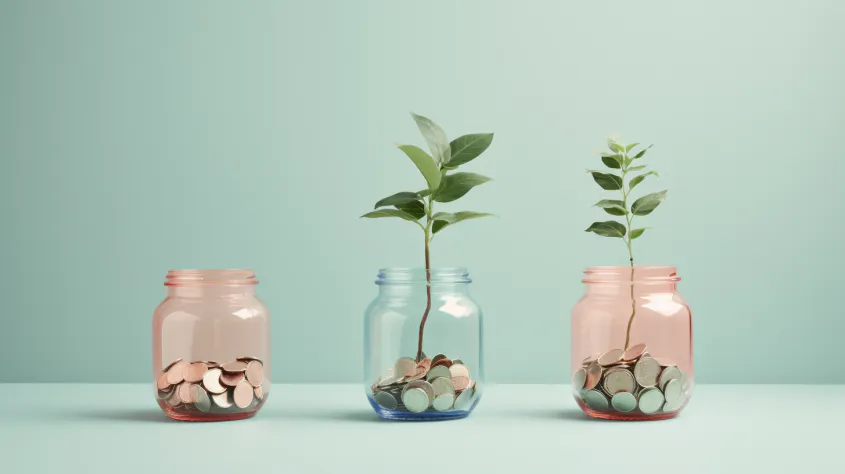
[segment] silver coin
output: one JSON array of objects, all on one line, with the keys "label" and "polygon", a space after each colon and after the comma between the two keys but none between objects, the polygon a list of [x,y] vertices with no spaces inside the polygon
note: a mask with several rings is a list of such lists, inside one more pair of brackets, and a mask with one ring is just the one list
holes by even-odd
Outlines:
[{"label": "silver coin", "polygon": [[638,344],[628,348],[623,355],[622,360],[631,362],[635,361],[643,355],[647,350],[646,344]]},{"label": "silver coin", "polygon": [[426,379],[430,381],[436,378],[441,377],[451,378],[451,373],[449,368],[444,366],[436,366],[431,369],[427,374]]},{"label": "silver coin", "polygon": [[615,367],[606,372],[602,385],[606,393],[612,396],[620,392],[634,392],[636,387],[636,382],[633,374],[628,370],[623,368]]},{"label": "silver coin", "polygon": [[221,369],[214,368],[207,371],[204,375],[202,379],[202,383],[205,389],[210,392],[214,394],[219,394],[225,391],[227,389],[220,382],[220,377],[222,373]]},{"label": "silver coin", "polygon": [[664,397],[661,391],[655,387],[647,388],[640,392],[638,405],[640,410],[641,411],[646,414],[653,414],[660,410],[664,402]]},{"label": "silver coin", "polygon": [[453,364],[459,364],[464,365],[463,361],[459,359],[453,359]]},{"label": "silver coin", "polygon": [[381,406],[386,409],[391,410],[396,410],[398,403],[395,397],[389,393],[383,391],[377,393],[375,397],[376,402]]},{"label": "silver coin", "polygon": [[191,396],[195,407],[202,412],[206,412],[210,411],[211,407],[211,401],[208,394],[199,384],[196,384],[191,386],[192,391]]},{"label": "silver coin", "polygon": [[680,370],[675,366],[666,366],[662,371],[659,378],[659,385],[661,389],[665,391],[665,387],[669,381],[676,379],[680,380],[682,375]]},{"label": "silver coin", "polygon": [[457,410],[467,410],[470,406],[472,397],[474,392],[471,390],[465,390],[460,393],[454,402],[454,408]]},{"label": "silver coin", "polygon": [[632,393],[628,392],[617,392],[611,399],[611,404],[613,408],[620,412],[629,412],[634,410],[637,406],[637,399]]},{"label": "silver coin", "polygon": [[421,388],[413,388],[409,389],[403,390],[402,397],[402,402],[409,411],[416,413],[420,413],[428,409],[431,401],[426,391]]},{"label": "silver coin", "polygon": [[597,390],[587,390],[584,395],[584,400],[591,409],[598,411],[607,411],[609,404],[607,399],[605,395],[601,392]]},{"label": "silver coin", "polygon": [[598,359],[598,363],[602,366],[609,366],[617,363],[621,361],[624,353],[623,349],[612,349],[602,354]]},{"label": "silver coin", "polygon": [[435,398],[432,404],[433,408],[438,411],[446,411],[452,408],[455,401],[454,394],[450,393],[445,393],[440,395]]},{"label": "silver coin", "polygon": [[211,398],[215,405],[221,408],[226,409],[230,408],[234,403],[231,390],[226,392],[218,394],[212,394]]},{"label": "silver coin", "polygon": [[682,399],[682,385],[680,379],[672,379],[667,382],[663,389],[664,397],[667,404],[673,406],[679,403]]},{"label": "silver coin", "polygon": [[439,377],[434,379],[430,383],[434,390],[434,395],[435,399],[440,396],[444,394],[451,394],[454,399],[455,388],[450,378],[443,377]]},{"label": "silver coin", "polygon": [[597,362],[598,358],[601,354],[602,353],[598,353],[584,358],[582,361],[582,365],[587,366],[595,362]]},{"label": "silver coin", "polygon": [[652,387],[656,386],[661,370],[659,363],[653,358],[649,357],[642,357],[636,364],[634,370],[634,375],[637,382],[641,387]]},{"label": "silver coin", "polygon": [[417,362],[411,358],[404,357],[397,360],[394,367],[394,374],[397,376],[409,376],[413,375],[416,371]]},{"label": "silver coin", "polygon": [[573,390],[579,390],[583,388],[585,384],[587,375],[586,369],[582,368],[575,373],[573,377]]},{"label": "silver coin", "polygon": [[423,389],[431,402],[435,397],[435,391],[433,387],[429,382],[421,380],[417,380],[407,383],[403,390],[404,391],[415,389]]},{"label": "silver coin", "polygon": [[592,362],[586,369],[586,378],[584,388],[588,390],[594,389],[600,382],[603,370],[601,366],[596,362]]},{"label": "silver coin", "polygon": [[403,380],[404,377],[388,376],[387,376],[380,381],[378,385],[380,387],[384,387],[396,384]]}]

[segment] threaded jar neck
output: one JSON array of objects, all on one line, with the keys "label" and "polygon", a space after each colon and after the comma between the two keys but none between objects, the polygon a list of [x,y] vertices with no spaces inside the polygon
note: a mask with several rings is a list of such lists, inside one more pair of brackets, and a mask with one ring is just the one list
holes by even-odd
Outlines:
[{"label": "threaded jar neck", "polygon": [[183,270],[172,270],[168,271],[164,285],[168,287],[168,295],[182,297],[206,297],[254,294],[254,286],[258,283],[254,271],[247,269],[187,269]]},{"label": "threaded jar neck", "polygon": [[[425,268],[384,268],[379,270],[376,282],[377,285],[425,285],[427,281]],[[433,268],[429,270],[431,286],[440,285],[469,284],[472,280],[469,278],[467,269],[462,267],[445,267],[443,268]]]}]

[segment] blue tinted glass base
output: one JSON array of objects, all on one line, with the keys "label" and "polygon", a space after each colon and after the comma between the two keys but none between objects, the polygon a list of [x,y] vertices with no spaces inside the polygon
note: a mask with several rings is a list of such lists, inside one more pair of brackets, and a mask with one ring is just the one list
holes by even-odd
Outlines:
[{"label": "blue tinted glass base", "polygon": [[390,420],[411,421],[442,421],[466,418],[470,413],[475,404],[468,410],[464,410],[436,411],[432,409],[420,413],[416,413],[405,410],[390,410],[386,409],[377,403],[373,397],[367,397],[374,410],[381,418]]}]

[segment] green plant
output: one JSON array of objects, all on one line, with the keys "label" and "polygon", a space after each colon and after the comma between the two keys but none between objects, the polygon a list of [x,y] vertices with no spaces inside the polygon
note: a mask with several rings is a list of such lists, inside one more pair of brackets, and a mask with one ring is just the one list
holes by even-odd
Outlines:
[{"label": "green plant", "polygon": [[[612,220],[592,223],[586,230],[604,237],[621,238],[627,246],[631,271],[631,315],[628,322],[624,349],[628,350],[631,328],[636,312],[634,293],[634,261],[632,242],[643,234],[648,227],[632,228],[633,217],[650,215],[666,198],[667,190],[645,195],[634,201],[629,208],[628,204],[631,191],[650,175],[658,177],[658,173],[654,171],[646,171],[646,165],[630,166],[644,156],[651,145],[642,149],[634,154],[634,149],[640,144],[636,143],[625,145],[621,144],[609,138],[607,143],[610,153],[601,154],[602,162],[609,168],[616,170],[620,174],[588,170],[597,184],[605,190],[621,192],[621,199],[604,199],[594,204],[609,214],[624,217],[625,224]],[[632,177],[625,183],[629,173],[644,171]]]},{"label": "green plant", "polygon": [[455,201],[467,194],[474,187],[488,182],[492,179],[476,173],[453,171],[478,157],[489,147],[493,139],[493,133],[480,133],[464,135],[449,142],[445,133],[440,126],[426,117],[411,113],[428,146],[431,156],[417,146],[400,144],[396,145],[416,166],[427,182],[427,188],[417,192],[400,192],[382,199],[375,204],[375,210],[360,216],[366,218],[400,218],[418,225],[423,231],[425,239],[424,245],[427,301],[419,328],[417,361],[422,360],[424,328],[431,308],[431,281],[430,248],[433,237],[446,228],[466,220],[485,217],[493,214],[469,211],[449,212],[434,212],[434,202],[443,203]]}]

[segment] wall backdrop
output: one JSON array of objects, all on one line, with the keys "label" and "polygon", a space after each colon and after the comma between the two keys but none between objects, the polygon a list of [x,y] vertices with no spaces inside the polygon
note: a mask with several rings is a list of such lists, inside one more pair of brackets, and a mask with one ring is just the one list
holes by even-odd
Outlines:
[{"label": "wall backdrop", "polygon": [[583,231],[604,214],[590,205],[605,196],[583,170],[597,165],[605,134],[655,145],[647,157],[662,177],[643,184],[642,192],[669,188],[669,199],[647,220],[652,228],[635,246],[642,264],[676,264],[683,279],[679,288],[693,308],[698,381],[710,383],[842,383],[843,297],[845,180],[845,2],[716,0],[708,2],[406,1],[0,1],[0,286],[1,290],[0,381],[138,382],[150,378],[151,314],[164,295],[163,279],[168,268],[255,268],[261,282],[257,290],[273,312],[274,380],[286,382],[355,382],[361,377],[362,312],[376,293],[375,273],[381,266],[421,266],[420,231],[402,222],[359,220],[378,198],[424,183],[393,142],[423,144],[408,111],[431,116],[453,137],[470,132],[495,131],[491,150],[467,168],[497,179],[471,192],[460,204],[501,217],[459,225],[434,242],[435,266],[465,265],[474,277],[473,293],[485,310],[487,375],[495,382],[564,382],[569,362],[569,310],[582,293],[581,270],[589,264],[625,264],[624,245]]}]

